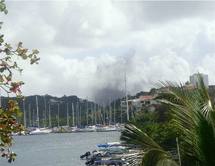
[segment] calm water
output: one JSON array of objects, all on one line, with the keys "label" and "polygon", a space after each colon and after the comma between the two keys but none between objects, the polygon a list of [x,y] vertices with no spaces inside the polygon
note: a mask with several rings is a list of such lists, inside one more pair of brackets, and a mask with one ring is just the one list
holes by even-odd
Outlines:
[{"label": "calm water", "polygon": [[95,132],[87,133],[75,133],[53,134],[46,135],[24,136],[15,136],[15,144],[12,149],[18,154],[17,158],[14,163],[11,164],[7,163],[5,159],[0,158],[0,166],[85,166],[84,162],[79,159],[80,155],[89,150],[94,150],[96,144],[114,141],[119,141],[120,132],[100,132],[102,133]]}]

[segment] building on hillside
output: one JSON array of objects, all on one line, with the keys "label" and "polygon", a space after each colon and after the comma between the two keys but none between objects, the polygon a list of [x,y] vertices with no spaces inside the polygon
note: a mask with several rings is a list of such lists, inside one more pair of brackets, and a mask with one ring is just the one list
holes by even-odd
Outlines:
[{"label": "building on hillside", "polygon": [[187,90],[194,90],[195,89],[195,85],[191,84],[192,83],[188,83],[184,85],[183,88]]},{"label": "building on hillside", "polygon": [[148,95],[146,96],[141,96],[140,95],[139,100],[141,104],[142,105],[147,105],[156,104],[158,103],[154,100],[154,96]]},{"label": "building on hillside", "polygon": [[[143,96],[139,96],[139,98],[133,99],[128,100],[129,111],[136,112],[134,111],[139,111],[143,110],[143,108],[148,110],[149,111],[154,111],[155,109],[155,107],[154,106],[158,104],[157,101],[154,100],[154,96],[149,95],[145,95]],[[126,101],[124,100],[122,101],[121,102],[121,107],[124,109],[126,109]]]},{"label": "building on hillside", "polygon": [[196,73],[190,76],[190,83],[195,86],[197,86],[199,80],[197,79],[199,79],[198,76],[200,75],[203,79],[203,81],[206,87],[208,88],[209,84],[208,77],[208,75],[201,73]]}]

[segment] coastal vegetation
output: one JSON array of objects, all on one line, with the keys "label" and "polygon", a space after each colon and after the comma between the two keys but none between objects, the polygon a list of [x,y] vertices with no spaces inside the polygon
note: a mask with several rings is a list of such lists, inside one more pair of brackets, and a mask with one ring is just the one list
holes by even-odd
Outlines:
[{"label": "coastal vegetation", "polygon": [[[132,163],[138,163],[139,165],[150,166],[174,166],[178,165],[189,166],[211,166],[215,165],[215,159],[212,152],[215,150],[215,116],[214,103],[209,95],[207,87],[204,84],[203,80],[200,75],[197,86],[193,89],[189,89],[181,84],[175,84],[170,82],[162,84],[167,90],[158,94],[157,99],[161,104],[165,106],[170,117],[164,124],[160,125],[161,129],[165,134],[161,135],[157,127],[157,122],[152,122],[157,118],[152,118],[149,123],[143,118],[137,121],[133,120],[125,126],[125,130],[122,132],[121,139],[127,143],[137,145],[141,150],[140,154],[134,158]],[[172,153],[171,148],[176,150],[176,156]],[[170,145],[170,148],[166,145]]]},{"label": "coastal vegetation", "polygon": [[[33,50],[30,52],[25,48],[23,47],[22,42],[19,42],[16,47],[12,47],[12,45],[4,41],[4,34],[0,34],[0,56],[1,54],[0,61],[0,90],[4,92],[9,96],[10,94],[14,94],[18,97],[21,97],[21,91],[20,87],[25,83],[21,81],[17,81],[14,77],[14,74],[18,72],[21,73],[23,69],[19,65],[20,60],[29,61],[30,64],[37,64],[39,59],[36,55],[40,52],[37,50]],[[2,108],[0,104],[0,155],[8,159],[8,163],[14,161],[16,154],[10,150],[10,148],[13,142],[12,133],[20,132],[23,130],[23,126],[17,122],[17,117],[21,116],[21,113],[16,100],[9,100],[6,108]],[[8,12],[6,8],[5,2],[2,0],[0,2],[0,12],[7,14]],[[1,27],[3,23],[1,21],[0,25]]]}]

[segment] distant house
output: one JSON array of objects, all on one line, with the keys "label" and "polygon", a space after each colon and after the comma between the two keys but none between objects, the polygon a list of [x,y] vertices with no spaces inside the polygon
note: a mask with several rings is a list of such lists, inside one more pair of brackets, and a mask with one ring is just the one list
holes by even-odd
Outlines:
[{"label": "distant house", "polygon": [[[150,111],[154,111],[155,109],[155,105],[159,104],[157,103],[158,102],[154,100],[154,96],[149,95],[145,95],[143,96],[139,96],[139,98],[132,99],[128,100],[128,104],[130,112],[131,111],[140,111],[144,109],[146,109]],[[124,100],[122,101],[121,102],[121,107],[125,109],[126,109],[126,101]]]},{"label": "distant house", "polygon": [[183,87],[188,90],[194,90],[196,88],[193,84],[189,83],[190,84],[185,84]]},{"label": "distant house", "polygon": [[139,100],[142,105],[147,105],[156,104],[158,103],[154,100],[154,96],[148,95],[146,96],[141,96],[140,95]]},{"label": "distant house", "polygon": [[139,100],[141,104],[141,110],[154,111],[155,111],[156,107],[159,103],[155,100],[155,96],[149,95],[145,96],[141,96],[140,95]]}]

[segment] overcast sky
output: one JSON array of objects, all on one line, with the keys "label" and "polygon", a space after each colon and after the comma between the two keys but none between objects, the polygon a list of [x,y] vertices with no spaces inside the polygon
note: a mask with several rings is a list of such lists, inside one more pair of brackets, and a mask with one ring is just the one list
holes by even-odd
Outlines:
[{"label": "overcast sky", "polygon": [[184,82],[188,80],[190,75],[195,72],[202,72],[209,75],[209,83],[215,85],[215,2],[168,2],[120,1],[103,0],[77,1],[30,1],[7,1],[7,5],[9,12],[6,16],[1,15],[1,19],[4,23],[2,31],[6,34],[5,36],[8,42],[15,44],[19,41],[23,41],[24,45],[29,48],[35,48],[39,49],[41,59],[40,64],[35,66],[23,65],[25,70],[21,77],[26,83],[23,87],[23,95],[40,94],[48,94],[57,96],[68,95],[77,95],[84,98],[96,99],[101,99],[105,96],[106,99],[111,99],[111,94],[118,95],[122,95],[124,90],[124,73],[127,72],[127,81],[129,93],[133,94],[142,90],[148,90],[154,86],[159,81],[167,80]]}]

